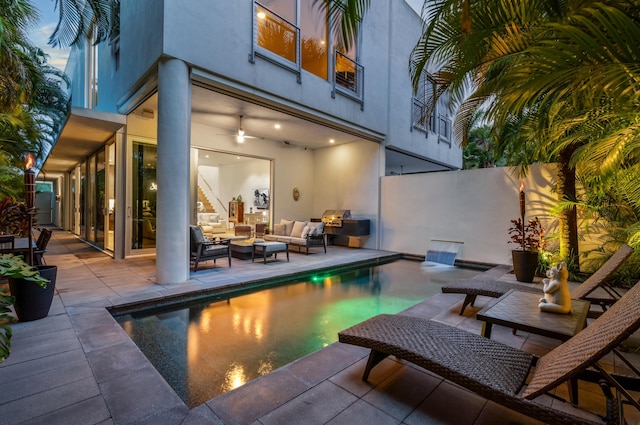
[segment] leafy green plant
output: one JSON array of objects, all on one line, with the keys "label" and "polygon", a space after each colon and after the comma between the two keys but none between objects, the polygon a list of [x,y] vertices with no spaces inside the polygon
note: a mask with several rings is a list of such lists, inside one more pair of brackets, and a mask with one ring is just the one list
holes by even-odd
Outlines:
[{"label": "leafy green plant", "polygon": [[4,289],[0,289],[0,363],[4,361],[9,355],[11,351],[10,348],[12,332],[11,327],[7,324],[13,321],[13,318],[10,307],[13,303],[13,297],[9,296]]},{"label": "leafy green plant", "polygon": [[[0,257],[0,276],[10,278],[20,278],[37,283],[41,288],[46,288],[49,280],[41,276],[38,271],[23,260],[22,257],[11,254],[2,254]],[[0,289],[0,363],[10,355],[10,342],[12,334],[11,328],[8,325],[13,319],[10,308],[13,303],[14,299],[5,292],[4,289]]]},{"label": "leafy green plant", "polygon": [[0,257],[0,276],[10,278],[19,278],[34,282],[43,288],[46,288],[49,280],[43,277],[39,274],[38,270],[23,260],[21,256],[17,256],[13,254],[2,254]]}]

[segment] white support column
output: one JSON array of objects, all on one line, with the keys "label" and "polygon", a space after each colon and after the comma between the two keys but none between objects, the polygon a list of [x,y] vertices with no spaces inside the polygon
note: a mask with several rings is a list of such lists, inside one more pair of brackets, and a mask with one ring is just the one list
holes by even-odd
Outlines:
[{"label": "white support column", "polygon": [[175,59],[167,59],[160,62],[158,68],[158,125],[157,164],[156,175],[158,184],[157,201],[156,258],[156,271],[157,283],[164,284],[186,282],[189,278],[189,219],[190,181],[189,176],[190,154],[191,90],[188,66],[183,61]]}]

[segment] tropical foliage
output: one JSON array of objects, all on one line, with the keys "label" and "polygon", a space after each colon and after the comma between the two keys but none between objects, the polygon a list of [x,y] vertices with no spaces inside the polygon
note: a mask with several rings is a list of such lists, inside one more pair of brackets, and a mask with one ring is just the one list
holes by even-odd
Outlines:
[{"label": "tropical foliage", "polygon": [[23,166],[26,153],[32,153],[38,158],[44,158],[65,120],[68,112],[68,99],[60,84],[65,78],[63,73],[47,64],[45,54],[28,41],[26,31],[38,16],[37,12],[28,0],[0,0],[0,183],[0,197],[17,197],[22,187],[20,170]]},{"label": "tropical foliage", "polygon": [[7,324],[13,321],[13,316],[10,307],[13,303],[13,298],[7,294],[5,290],[0,289],[0,363],[8,357],[11,351],[10,348],[10,342],[12,334],[11,327]]},{"label": "tropical foliage", "polygon": [[[497,135],[498,149],[511,155],[510,160],[524,169],[533,162],[558,162],[558,195],[563,202],[559,217],[561,253],[565,258],[577,254],[576,193],[576,168],[592,183],[617,179],[630,205],[640,205],[639,135],[640,71],[640,10],[637,2],[609,0],[605,1],[571,0],[564,2],[537,0],[522,0],[461,2],[457,0],[440,0],[426,2],[424,33],[413,51],[410,63],[410,72],[415,86],[424,69],[433,74],[438,84],[437,97],[447,93],[457,112],[453,132],[461,142],[465,143],[475,112],[485,108],[484,121],[493,123]],[[629,242],[640,246],[640,233],[631,230]],[[639,227],[636,223],[627,229]]]}]

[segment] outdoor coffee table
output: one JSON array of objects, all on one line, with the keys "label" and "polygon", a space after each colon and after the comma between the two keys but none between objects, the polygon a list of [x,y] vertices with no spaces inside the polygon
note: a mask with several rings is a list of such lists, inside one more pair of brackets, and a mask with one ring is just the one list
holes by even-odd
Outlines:
[{"label": "outdoor coffee table", "polygon": [[253,258],[253,241],[245,239],[243,240],[233,240],[229,242],[232,257],[243,260],[247,260]]},{"label": "outdoor coffee table", "polygon": [[491,337],[492,325],[496,324],[511,328],[515,330],[520,330],[564,341],[569,339],[585,327],[587,316],[591,302],[583,300],[572,300],[572,309],[570,314],[561,314],[546,312],[541,312],[538,308],[539,301],[543,294],[539,294],[514,290],[510,290],[498,299],[490,306],[477,313],[477,319],[483,321],[481,334],[487,338]]},{"label": "outdoor coffee table", "polygon": [[286,243],[278,242],[260,242],[253,244],[253,248],[252,261],[256,260],[255,259],[256,255],[262,255],[264,264],[266,264],[268,255],[273,254],[275,260],[277,258],[277,254],[281,252],[285,252],[287,257],[287,262],[289,262],[289,255],[288,246]]}]

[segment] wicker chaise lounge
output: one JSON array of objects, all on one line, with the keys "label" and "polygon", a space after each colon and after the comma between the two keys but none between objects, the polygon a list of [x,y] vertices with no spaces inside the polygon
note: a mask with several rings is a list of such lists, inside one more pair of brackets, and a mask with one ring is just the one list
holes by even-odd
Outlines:
[{"label": "wicker chaise lounge", "polygon": [[[588,300],[593,304],[599,305],[604,309],[621,297],[614,289],[605,285],[605,281],[630,257],[634,250],[629,246],[623,244],[614,255],[609,258],[598,270],[580,285],[571,291],[571,298]],[[542,293],[541,287],[534,287],[518,283],[479,278],[472,278],[452,282],[441,287],[442,293],[457,293],[466,295],[460,311],[461,316],[468,305],[473,305],[478,295],[497,298],[503,295],[511,289]],[[611,298],[590,298],[589,295],[599,287],[602,287]]]},{"label": "wicker chaise lounge", "polygon": [[[379,315],[339,333],[339,342],[370,348],[371,352],[362,379],[367,380],[371,369],[389,355],[411,362],[501,405],[550,424],[584,424],[603,423],[599,417],[586,412],[585,417],[580,417],[557,408],[543,404],[545,400],[535,400],[540,396],[547,393],[562,383],[575,384],[575,379],[583,379],[599,383],[607,399],[607,415],[605,423],[615,423],[620,409],[610,388],[617,386],[616,376],[604,372],[598,361],[618,346],[640,327],[640,285],[636,284],[628,293],[587,327],[572,338],[540,358],[520,350],[460,329],[430,320],[400,315]],[[625,396],[624,392],[616,391],[614,395],[624,399],[640,409],[637,402]],[[571,385],[570,392],[577,396],[577,386]]]}]

